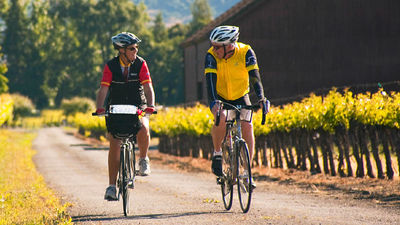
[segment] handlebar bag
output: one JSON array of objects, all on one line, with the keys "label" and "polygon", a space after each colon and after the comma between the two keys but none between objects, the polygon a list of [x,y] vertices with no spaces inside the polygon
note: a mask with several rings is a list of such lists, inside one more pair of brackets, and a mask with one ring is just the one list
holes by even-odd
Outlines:
[{"label": "handlebar bag", "polygon": [[138,117],[138,115],[126,114],[111,114],[107,117],[106,121],[107,129],[112,135],[119,137],[128,137],[136,135],[142,126],[142,125]]}]

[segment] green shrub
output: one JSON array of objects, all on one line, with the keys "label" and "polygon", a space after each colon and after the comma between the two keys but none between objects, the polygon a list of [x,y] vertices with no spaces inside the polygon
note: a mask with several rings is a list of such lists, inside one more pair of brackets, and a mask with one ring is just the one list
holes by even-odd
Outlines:
[{"label": "green shrub", "polygon": [[9,124],[12,122],[13,114],[13,101],[10,95],[8,94],[0,94],[0,126],[4,124]]},{"label": "green shrub", "polygon": [[64,113],[66,116],[70,115],[74,115],[79,112],[86,113],[86,112],[93,111],[95,109],[95,105],[94,101],[88,98],[80,97],[75,97],[71,99],[64,99],[62,100],[60,108],[64,111]]},{"label": "green shrub", "polygon": [[[0,94],[5,93],[7,93],[9,89],[7,84],[8,82],[8,78],[2,75],[1,76],[1,72],[0,73]],[[1,70],[1,69],[0,67],[0,72]],[[1,65],[0,66],[1,67]]]},{"label": "green shrub", "polygon": [[11,94],[14,104],[13,107],[14,107],[13,112],[14,120],[18,120],[19,118],[24,117],[30,116],[36,113],[36,108],[32,101],[32,100],[27,97],[17,93],[13,94]]}]

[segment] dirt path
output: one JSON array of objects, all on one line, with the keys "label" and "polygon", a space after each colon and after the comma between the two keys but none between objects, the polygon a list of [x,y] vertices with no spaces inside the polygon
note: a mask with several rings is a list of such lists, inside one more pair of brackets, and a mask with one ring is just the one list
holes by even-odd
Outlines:
[{"label": "dirt path", "polygon": [[67,134],[61,128],[44,128],[39,131],[33,147],[38,152],[34,159],[38,169],[43,175],[48,185],[58,191],[64,200],[73,203],[69,213],[76,224],[400,224],[400,216],[398,208],[378,207],[369,201],[338,198],[293,190],[289,192],[283,191],[280,185],[271,185],[267,182],[259,181],[252,200],[252,204],[249,213],[243,214],[240,209],[238,200],[235,195],[232,210],[225,211],[221,201],[220,190],[211,174],[200,172],[187,172],[171,169],[164,165],[160,164],[156,158],[151,158],[152,166],[152,175],[147,177],[139,177],[131,194],[131,215],[127,217],[122,216],[122,202],[108,202],[102,199],[107,185],[107,149],[94,147],[79,139]]}]

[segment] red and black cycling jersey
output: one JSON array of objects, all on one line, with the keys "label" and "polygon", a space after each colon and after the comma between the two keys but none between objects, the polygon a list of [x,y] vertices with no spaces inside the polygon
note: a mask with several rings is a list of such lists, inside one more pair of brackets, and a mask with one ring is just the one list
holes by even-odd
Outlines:
[{"label": "red and black cycling jersey", "polygon": [[[142,62],[141,68],[139,72],[139,79],[141,84],[150,83],[152,82],[150,75],[150,74],[146,61],[142,58],[138,56],[137,55],[137,59]],[[108,64],[110,62],[117,59],[119,60],[119,57],[115,57],[107,63],[104,67],[103,73],[103,77],[101,81],[101,85],[106,86],[110,86],[110,85],[112,81],[113,75]],[[122,72],[123,66],[122,66],[120,62],[121,74]],[[132,63],[131,66],[133,65]]]},{"label": "red and black cycling jersey", "polygon": [[129,65],[128,64],[129,70],[127,78],[124,77],[122,72],[123,68],[122,63],[118,57],[116,57],[107,62],[104,68],[103,73],[103,77],[101,83],[102,86],[109,86],[109,94],[107,102],[108,105],[113,104],[130,104],[142,107],[146,104],[146,99],[144,93],[143,84],[147,83],[151,83],[151,79],[149,71],[145,60],[141,57],[137,56],[134,62]]}]

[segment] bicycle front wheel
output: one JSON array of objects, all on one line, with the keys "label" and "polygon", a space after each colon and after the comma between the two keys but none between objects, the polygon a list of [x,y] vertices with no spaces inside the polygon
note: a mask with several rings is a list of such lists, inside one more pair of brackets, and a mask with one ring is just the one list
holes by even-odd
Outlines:
[{"label": "bicycle front wheel", "polygon": [[247,213],[250,207],[251,198],[252,194],[252,183],[251,166],[250,162],[248,149],[247,145],[245,141],[238,141],[236,147],[237,152],[236,156],[237,170],[237,179],[238,195],[240,203],[241,208],[244,213]]},{"label": "bicycle front wheel", "polygon": [[233,168],[230,151],[228,147],[224,147],[223,151],[222,166],[223,172],[223,176],[220,181],[221,186],[222,196],[224,204],[224,206],[226,210],[230,210],[231,206],[232,206],[233,192],[233,172],[232,168]]},{"label": "bicycle front wheel", "polygon": [[124,214],[126,217],[129,213],[129,191],[128,187],[129,179],[130,160],[129,151],[125,150],[121,152],[121,160],[120,164],[122,168],[121,167],[122,173],[122,178],[120,190],[122,195],[123,203],[123,208]]}]

